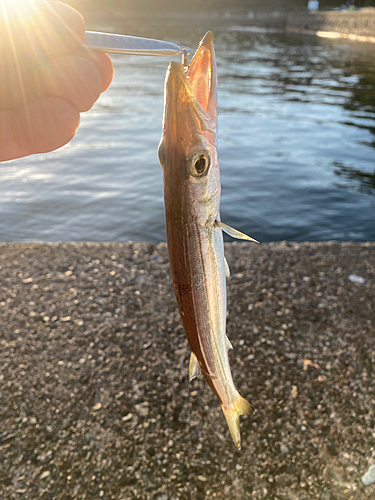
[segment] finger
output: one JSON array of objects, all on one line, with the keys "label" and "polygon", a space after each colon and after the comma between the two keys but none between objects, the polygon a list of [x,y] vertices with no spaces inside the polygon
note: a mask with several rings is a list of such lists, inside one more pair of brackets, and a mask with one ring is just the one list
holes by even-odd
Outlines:
[{"label": "finger", "polygon": [[54,46],[58,53],[67,53],[80,46],[85,34],[85,23],[81,14],[76,10],[62,3],[54,2],[45,2],[45,8],[46,20],[41,19],[39,23],[44,25],[49,19],[53,27],[51,30],[47,30],[48,42]]},{"label": "finger", "polygon": [[102,92],[103,84],[100,71],[96,65],[85,57],[75,56],[67,56],[62,58],[58,58],[51,61],[50,71],[44,76],[45,80],[41,84],[44,93],[50,95],[64,99],[74,105],[80,112],[87,111],[91,108]]},{"label": "finger", "polygon": [[112,61],[108,55],[104,53],[101,53],[93,51],[89,51],[85,50],[78,53],[83,57],[85,57],[95,64],[99,71],[102,79],[102,92],[104,92],[109,86],[112,80],[113,76],[113,65]]},{"label": "finger", "polygon": [[86,111],[90,109],[104,88],[100,71],[96,65],[85,57],[71,55],[50,60],[38,65],[25,66],[19,71],[8,71],[4,76],[0,91],[0,109],[12,109],[27,106],[28,102],[48,96],[59,97],[70,102],[80,111]]},{"label": "finger", "polygon": [[0,161],[4,161],[25,156],[32,154],[49,152],[58,148],[69,142],[75,134],[79,124],[79,114],[76,108],[71,104],[59,98],[49,97],[29,104],[28,113],[23,110],[10,110],[0,112]]}]

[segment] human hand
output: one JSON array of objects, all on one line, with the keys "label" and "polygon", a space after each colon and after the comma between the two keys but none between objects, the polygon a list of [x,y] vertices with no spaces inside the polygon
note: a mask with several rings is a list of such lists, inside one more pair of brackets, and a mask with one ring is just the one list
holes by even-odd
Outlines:
[{"label": "human hand", "polygon": [[89,52],[80,48],[85,29],[84,20],[78,12],[64,4],[46,0],[0,0],[0,162],[38,153],[44,153],[57,149],[71,140],[78,128],[80,117],[79,113],[90,109],[99,96],[110,84],[113,74],[111,59],[105,54]]}]

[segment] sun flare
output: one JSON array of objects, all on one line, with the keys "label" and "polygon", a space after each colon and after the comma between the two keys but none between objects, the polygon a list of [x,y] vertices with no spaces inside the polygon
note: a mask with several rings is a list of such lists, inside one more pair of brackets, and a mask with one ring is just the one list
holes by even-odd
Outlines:
[{"label": "sun flare", "polygon": [[60,55],[64,50],[66,41],[69,37],[71,29],[55,7],[57,3],[44,0],[0,0],[0,70],[3,66],[8,70],[2,74],[2,84],[0,88],[0,109],[6,109],[23,108],[31,132],[33,127],[29,115],[30,102],[35,100],[46,94],[53,94],[58,83],[64,79],[64,75],[60,75],[57,83],[56,76],[51,69],[51,61],[56,54]]},{"label": "sun flare", "polygon": [[20,19],[22,18],[22,21],[26,23],[31,20],[35,12],[37,6],[41,4],[42,2],[38,0],[0,0],[0,7],[1,17],[6,18],[10,20],[15,18]]}]

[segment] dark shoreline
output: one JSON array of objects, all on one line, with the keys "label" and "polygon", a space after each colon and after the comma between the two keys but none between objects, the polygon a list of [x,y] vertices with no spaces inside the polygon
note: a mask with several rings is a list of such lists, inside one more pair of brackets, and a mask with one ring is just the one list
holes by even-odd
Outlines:
[{"label": "dark shoreline", "polygon": [[375,360],[375,243],[325,243],[226,244],[226,254],[232,274],[228,281],[228,334],[234,348],[229,357],[237,389],[257,408],[253,418],[241,418],[243,451],[236,451],[217,400],[201,378],[187,384],[189,351],[174,299],[165,244],[129,243],[75,244],[13,243],[0,245],[0,489],[3,499],[153,499],[157,500],[218,498],[245,499],[374,499],[375,485],[365,487],[360,479],[375,459],[375,389],[373,381]]}]

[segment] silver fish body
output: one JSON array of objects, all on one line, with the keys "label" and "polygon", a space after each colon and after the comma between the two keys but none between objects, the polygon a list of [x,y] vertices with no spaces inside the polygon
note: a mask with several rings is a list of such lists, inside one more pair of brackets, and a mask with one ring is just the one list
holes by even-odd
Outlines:
[{"label": "silver fish body", "polygon": [[217,80],[216,61],[212,35],[209,31],[201,42],[187,70],[180,64],[172,62],[168,69],[165,88],[165,105],[163,135],[159,148],[159,156],[163,169],[166,228],[170,264],[175,293],[182,321],[192,353],[189,368],[190,380],[201,372],[220,402],[236,447],[241,448],[239,424],[239,414],[252,414],[252,406],[239,395],[233,381],[228,358],[229,341],[226,335],[226,266],[222,231],[224,226],[220,221],[219,210],[221,189],[216,137],[217,123]]}]

